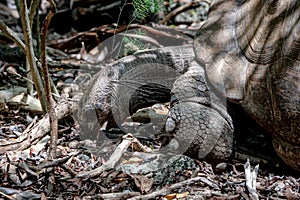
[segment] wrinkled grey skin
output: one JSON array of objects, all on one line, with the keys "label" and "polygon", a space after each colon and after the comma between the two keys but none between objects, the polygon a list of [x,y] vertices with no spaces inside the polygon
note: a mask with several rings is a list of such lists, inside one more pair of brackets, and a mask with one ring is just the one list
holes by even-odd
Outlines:
[{"label": "wrinkled grey skin", "polygon": [[[161,101],[165,102],[167,97],[171,91],[171,107],[166,122],[165,131],[173,135],[172,143],[178,143],[176,151],[180,153],[188,153],[194,157],[205,158],[216,161],[228,159],[232,155],[233,135],[233,129],[231,117],[227,114],[226,105],[226,99],[241,105],[245,110],[251,116],[272,135],[274,147],[280,157],[289,165],[296,170],[300,170],[300,102],[300,66],[299,61],[300,31],[299,18],[300,8],[298,0],[272,0],[268,1],[250,0],[217,0],[212,4],[209,18],[200,29],[195,38],[194,46],[170,47],[141,52],[114,62],[98,73],[94,80],[90,85],[90,90],[83,99],[84,107],[81,114],[83,122],[96,108],[97,116],[101,126],[105,121],[120,126],[123,120],[138,109]],[[145,85],[151,85],[148,89]]]},{"label": "wrinkled grey skin", "polygon": [[215,90],[214,92],[206,80],[204,68],[195,61],[192,61],[186,72],[175,81],[171,93],[171,108],[166,121],[166,132],[174,133],[175,138],[172,140],[176,140],[180,144],[181,152],[185,152],[194,157],[201,158],[205,158],[216,161],[224,160],[229,158],[232,152],[233,138],[233,129],[231,117],[227,114],[226,105],[226,100],[222,98],[220,93],[218,97]]},{"label": "wrinkled grey skin", "polygon": [[[177,148],[171,147],[173,153],[188,153],[194,157],[199,158],[212,158],[219,161],[227,159],[232,154],[233,134],[232,120],[226,111],[226,103],[225,99],[218,96],[211,89],[207,83],[205,75],[204,68],[195,61],[193,46],[189,46],[167,47],[159,49],[140,52],[133,55],[125,57],[109,65],[102,70],[98,74],[90,85],[91,87],[88,94],[84,96],[82,100],[84,108],[79,115],[81,118],[80,122],[82,126],[97,126],[97,123],[91,118],[96,110],[96,117],[101,127],[107,121],[109,121],[109,127],[116,125],[120,127],[125,119],[139,109],[160,102],[169,102],[171,93],[171,108],[166,121],[165,131],[174,137],[171,144],[175,143],[179,144]],[[88,127],[88,129],[98,129],[94,127]]]}]

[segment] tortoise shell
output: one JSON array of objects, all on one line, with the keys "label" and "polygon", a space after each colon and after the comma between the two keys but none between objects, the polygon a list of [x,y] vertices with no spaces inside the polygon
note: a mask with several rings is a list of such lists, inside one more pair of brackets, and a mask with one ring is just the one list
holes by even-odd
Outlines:
[{"label": "tortoise shell", "polygon": [[295,169],[300,170],[300,58],[299,54],[300,50],[300,0],[217,0],[212,4],[209,18],[200,29],[196,35],[194,46],[198,62],[204,66],[209,80],[215,88],[221,92],[230,100],[239,103],[246,111],[250,115],[272,135],[273,141],[273,145],[279,156],[289,165]]}]

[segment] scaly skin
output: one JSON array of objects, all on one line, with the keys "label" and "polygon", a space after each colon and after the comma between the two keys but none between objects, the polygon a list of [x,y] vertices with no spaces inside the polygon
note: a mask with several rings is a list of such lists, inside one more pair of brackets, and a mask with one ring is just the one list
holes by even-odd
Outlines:
[{"label": "scaly skin", "polygon": [[[195,38],[194,47],[194,53],[191,46],[185,47],[171,47],[141,52],[119,60],[109,65],[100,72],[91,84],[89,93],[85,96],[83,101],[86,106],[82,113],[83,120],[87,120],[87,116],[96,109],[98,119],[101,125],[106,121],[114,122],[120,126],[124,119],[139,108],[158,102],[166,101],[167,91],[171,90],[171,109],[166,122],[166,131],[173,134],[173,143],[177,142],[179,146],[176,151],[182,153],[186,151],[195,157],[222,160],[227,159],[231,154],[233,140],[231,119],[226,110],[226,98],[242,106],[244,110],[272,135],[274,147],[280,157],[290,166],[300,171],[300,75],[300,37],[299,33],[300,27],[300,0],[272,0],[268,1],[260,0],[217,0],[213,2],[208,20],[202,25]],[[193,62],[195,52],[197,58]]]},{"label": "scaly skin", "polygon": [[170,92],[172,89],[172,104],[166,126],[166,130],[173,135],[174,139],[179,143],[179,147],[172,153],[187,153],[193,157],[202,158],[208,157],[217,161],[228,159],[232,152],[233,134],[233,129],[231,119],[226,110],[225,99],[222,100],[213,93],[207,85],[203,68],[197,63],[194,60],[193,46],[178,46],[145,51],[133,55],[119,60],[107,66],[97,74],[95,80],[91,82],[89,92],[82,100],[84,107],[79,115],[82,127],[86,126],[90,123],[95,129],[99,128],[95,120],[90,118],[95,110],[100,126],[107,120],[111,126],[118,125],[120,128],[123,121],[138,109],[156,103],[166,101],[170,101]]},{"label": "scaly skin", "polygon": [[193,46],[181,46],[177,47],[170,47],[153,50],[142,51],[131,56],[125,57],[110,64],[98,73],[90,83],[86,93],[81,100],[81,108],[78,114],[80,122],[90,130],[96,131],[99,127],[97,119],[101,126],[107,121],[109,121],[108,126],[112,126],[121,125],[125,118],[139,109],[159,102],[166,102],[170,100],[166,97],[170,96],[170,91],[174,82],[179,75],[185,72],[189,64],[194,59]]},{"label": "scaly skin", "polygon": [[167,118],[166,131],[174,134],[174,140],[176,140],[180,146],[179,150],[182,154],[185,152],[194,157],[202,159],[206,158],[215,163],[226,160],[232,155],[233,135],[233,129],[231,117],[228,114],[226,108],[226,100],[221,98],[214,93],[209,86],[205,78],[204,68],[195,61],[192,61],[186,73],[179,77],[174,84],[171,93],[171,108]]}]

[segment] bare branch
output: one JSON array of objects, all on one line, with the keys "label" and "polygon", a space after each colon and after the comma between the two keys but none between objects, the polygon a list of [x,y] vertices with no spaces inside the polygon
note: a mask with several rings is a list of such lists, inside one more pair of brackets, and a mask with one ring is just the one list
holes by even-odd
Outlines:
[{"label": "bare branch", "polygon": [[48,71],[46,56],[46,42],[47,30],[52,17],[53,17],[56,12],[56,8],[55,3],[51,0],[47,0],[50,4],[51,8],[43,23],[43,25],[41,31],[41,54],[42,66],[44,77],[44,79],[45,91],[48,104],[49,117],[51,130],[51,136],[49,152],[49,156],[52,160],[56,158],[56,153],[58,134],[58,121],[57,116],[55,110],[55,103],[51,93],[51,89],[50,78]]},{"label": "bare branch", "polygon": [[[31,3],[29,10],[29,15],[30,25],[32,28],[33,19],[36,12],[35,12],[37,7],[39,3],[39,0],[32,0]],[[37,14],[38,16],[38,13]]]},{"label": "bare branch", "polygon": [[2,31],[5,35],[7,37],[16,43],[18,47],[20,47],[23,52],[27,51],[26,50],[25,45],[21,39],[19,38],[15,32],[3,23],[4,22],[0,20],[0,30],[2,30]]},{"label": "bare branch", "polygon": [[31,33],[31,29],[29,21],[28,11],[27,7],[26,0],[20,0],[20,17],[22,24],[26,49],[25,54],[26,52],[26,57],[30,66],[30,68],[35,85],[41,104],[44,113],[48,112],[47,111],[47,104],[45,96],[43,92],[44,91],[43,86],[42,80],[39,73],[35,60],[35,56],[34,54],[32,38]]}]

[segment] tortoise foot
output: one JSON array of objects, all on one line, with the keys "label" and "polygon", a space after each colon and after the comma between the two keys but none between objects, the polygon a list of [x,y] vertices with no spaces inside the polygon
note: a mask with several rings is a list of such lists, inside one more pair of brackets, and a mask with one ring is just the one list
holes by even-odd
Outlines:
[{"label": "tortoise foot", "polygon": [[225,118],[212,108],[193,102],[182,102],[172,107],[166,122],[166,132],[173,133],[173,140],[177,140],[179,147],[179,153],[185,153],[194,158],[206,159],[213,163],[215,163],[226,160],[232,155],[233,137],[233,130],[231,125],[230,127],[230,122],[226,121]]}]

